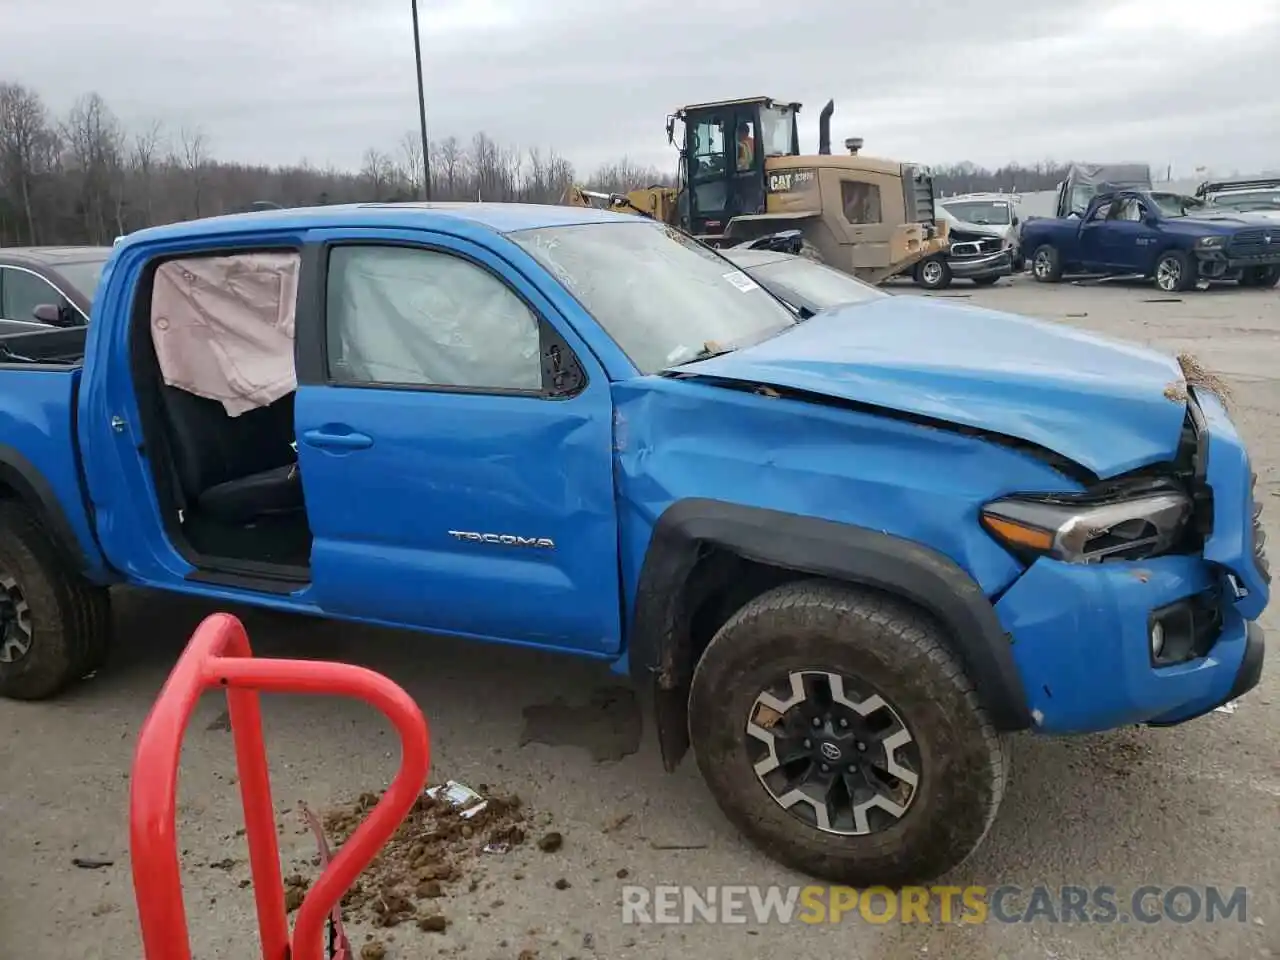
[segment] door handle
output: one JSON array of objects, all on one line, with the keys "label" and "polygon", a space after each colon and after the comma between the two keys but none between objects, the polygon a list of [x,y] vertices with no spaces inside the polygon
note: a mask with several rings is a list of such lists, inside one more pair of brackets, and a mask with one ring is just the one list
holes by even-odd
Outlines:
[{"label": "door handle", "polygon": [[369,448],[373,443],[373,439],[367,435],[356,432],[339,432],[321,429],[314,429],[303,432],[303,441],[310,446],[319,448],[340,449],[347,450]]}]

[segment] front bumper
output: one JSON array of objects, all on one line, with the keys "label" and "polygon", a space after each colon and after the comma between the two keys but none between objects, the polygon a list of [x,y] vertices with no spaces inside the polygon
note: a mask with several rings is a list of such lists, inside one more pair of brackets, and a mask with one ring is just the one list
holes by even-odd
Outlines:
[{"label": "front bumper", "polygon": [[1248,621],[1225,598],[1219,601],[1221,625],[1200,656],[1172,666],[1152,666],[1150,628],[1152,612],[1183,601],[1231,595],[1212,565],[1196,557],[1165,557],[1147,561],[1085,566],[1040,559],[1002,597],[995,610],[1013,641],[1013,655],[1021,674],[1035,730],[1057,734],[1094,732],[1126,725],[1191,717],[1205,712],[1239,695],[1238,678],[1246,674],[1247,649],[1263,644],[1261,629]]},{"label": "front bumper", "polygon": [[1223,698],[1213,696],[1200,703],[1187,705],[1160,717],[1147,721],[1150,726],[1174,726],[1201,716],[1232,700],[1239,698],[1257,686],[1260,681],[1265,657],[1265,639],[1263,630],[1256,622],[1248,622],[1244,653],[1231,688]]},{"label": "front bumper", "polygon": [[[1214,396],[1193,390],[1206,482],[1212,493],[1212,526],[1201,555],[1168,556],[1142,561],[1081,565],[1040,558],[1000,597],[995,609],[1010,638],[1036,730],[1057,734],[1093,732],[1138,723],[1169,725],[1197,717],[1248,691],[1259,682],[1264,656],[1263,631],[1255,622],[1269,602],[1270,580],[1253,492],[1254,479],[1248,456],[1221,403]],[[1187,657],[1174,664],[1158,664],[1152,653],[1152,628],[1155,618],[1168,616],[1186,638]]]},{"label": "front bumper", "polygon": [[1235,256],[1228,250],[1197,251],[1196,254],[1201,274],[1208,275],[1217,275],[1243,269],[1280,265],[1280,228],[1277,228],[1277,249],[1274,253],[1258,254],[1243,256]]},{"label": "front bumper", "polygon": [[972,258],[963,258],[949,257],[948,261],[953,277],[963,279],[1009,276],[1012,272],[1012,253],[1007,247],[998,253]]}]

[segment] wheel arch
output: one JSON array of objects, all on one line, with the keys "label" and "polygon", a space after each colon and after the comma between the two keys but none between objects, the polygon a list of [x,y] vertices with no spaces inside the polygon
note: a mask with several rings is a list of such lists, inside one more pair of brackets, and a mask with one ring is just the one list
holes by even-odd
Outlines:
[{"label": "wheel arch", "polygon": [[892,593],[924,609],[940,623],[951,647],[963,664],[998,730],[1026,729],[1032,721],[1008,636],[978,583],[953,560],[926,546],[882,531],[767,509],[697,498],[678,501],[666,510],[655,525],[637,585],[629,652],[630,671],[639,688],[652,691],[660,746],[665,767],[672,771],[688,749],[687,702],[690,677],[709,638],[706,617],[717,628],[737,606],[768,588],[798,578],[821,577]]},{"label": "wheel arch", "polygon": [[51,539],[60,557],[75,571],[86,575],[90,570],[91,565],[53,488],[35,465],[16,448],[0,444],[0,499],[16,500],[35,513]]}]

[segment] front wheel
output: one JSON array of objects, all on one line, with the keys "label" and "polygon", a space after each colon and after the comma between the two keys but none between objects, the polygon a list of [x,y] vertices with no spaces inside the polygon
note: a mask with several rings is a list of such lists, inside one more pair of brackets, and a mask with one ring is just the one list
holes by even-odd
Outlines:
[{"label": "front wheel", "polygon": [[944,289],[952,283],[952,272],[946,260],[939,257],[932,257],[918,263],[914,271],[914,279],[917,284],[931,290],[939,290]]},{"label": "front wheel", "polygon": [[1048,283],[1059,282],[1063,275],[1063,267],[1060,254],[1056,247],[1049,244],[1045,244],[1037,248],[1032,258],[1032,271],[1034,279],[1039,282]]},{"label": "front wheel", "polygon": [[937,624],[916,608],[889,595],[820,579],[781,586],[749,602],[716,633],[695,670],[690,697],[690,738],[702,775],[726,817],[765,853],[781,863],[827,881],[861,886],[924,883],[961,864],[981,844],[995,816],[1005,788],[1007,763],[1004,747]]},{"label": "front wheel", "polygon": [[1198,279],[1197,266],[1189,255],[1178,249],[1164,252],[1157,261],[1153,276],[1157,288],[1166,293],[1183,292],[1193,289]]}]

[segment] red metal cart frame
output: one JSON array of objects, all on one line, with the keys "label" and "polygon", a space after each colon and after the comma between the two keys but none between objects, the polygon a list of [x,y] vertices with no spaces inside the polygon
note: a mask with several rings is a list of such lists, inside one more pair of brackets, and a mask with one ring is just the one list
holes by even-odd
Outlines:
[{"label": "red metal cart frame", "polygon": [[[325,921],[350,886],[410,812],[426,784],[429,767],[429,738],[425,719],[413,699],[390,679],[362,667],[339,663],[253,657],[245,628],[235,616],[218,612],[201,622],[163,687],[142,728],[133,759],[130,806],[132,872],[146,960],[191,960],[176,834],[176,794],[182,742],[195,705],[206,689],[225,687],[234,744],[263,960],[323,960]],[[396,728],[402,744],[401,766],[385,794],[315,882],[299,908],[292,939],[289,932],[259,698],[259,692],[323,694],[359,698],[382,712]]]}]

